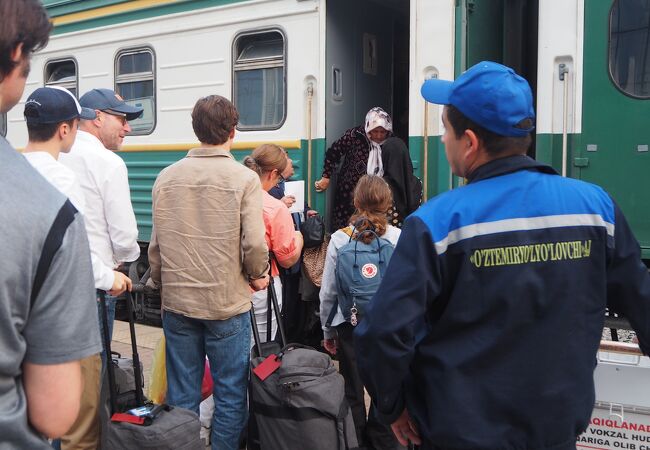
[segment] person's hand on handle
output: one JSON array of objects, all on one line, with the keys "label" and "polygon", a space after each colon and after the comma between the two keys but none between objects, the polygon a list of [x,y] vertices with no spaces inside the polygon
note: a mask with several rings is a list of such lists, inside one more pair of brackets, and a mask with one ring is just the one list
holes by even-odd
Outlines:
[{"label": "person's hand on handle", "polygon": [[251,288],[255,291],[259,291],[264,289],[268,287],[269,282],[270,278],[268,274],[263,277],[258,279],[250,280],[249,284]]},{"label": "person's hand on handle", "polygon": [[114,271],[114,280],[112,288],[107,292],[113,296],[117,296],[121,294],[126,290],[131,291],[132,289],[132,282],[130,278],[126,275],[121,272]]}]

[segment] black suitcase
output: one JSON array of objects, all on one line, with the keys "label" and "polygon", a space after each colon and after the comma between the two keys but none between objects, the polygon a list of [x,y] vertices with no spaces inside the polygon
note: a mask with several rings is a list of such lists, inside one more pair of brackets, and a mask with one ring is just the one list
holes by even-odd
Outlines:
[{"label": "black suitcase", "polygon": [[[249,423],[247,441],[247,450],[287,450],[292,449],[327,450],[335,449],[344,450],[357,448],[357,440],[351,412],[344,395],[344,379],[336,370],[329,356],[312,348],[297,344],[287,344],[272,279],[268,289],[267,342],[262,344],[252,308],[250,314],[255,346],[253,350],[249,390]],[[269,357],[275,355],[281,362],[280,367],[262,381],[256,374],[254,370]],[[271,336],[271,316],[273,310],[278,320],[279,341],[268,341]]]},{"label": "black suitcase", "polygon": [[[132,297],[127,293],[127,311],[133,355],[133,379],[135,383],[135,389],[133,393],[135,407],[147,406],[148,413],[138,417],[134,415],[124,414],[131,404],[130,400],[117,403],[119,398],[116,382],[115,364],[107,364],[107,371],[109,391],[110,419],[105,421],[102,425],[102,450],[145,450],[149,449],[166,450],[203,450],[204,446],[200,438],[200,424],[198,416],[193,412],[182,408],[146,403],[143,393],[141,368],[137,348]],[[107,354],[111,355],[105,299],[104,295],[100,294],[105,349]]]}]

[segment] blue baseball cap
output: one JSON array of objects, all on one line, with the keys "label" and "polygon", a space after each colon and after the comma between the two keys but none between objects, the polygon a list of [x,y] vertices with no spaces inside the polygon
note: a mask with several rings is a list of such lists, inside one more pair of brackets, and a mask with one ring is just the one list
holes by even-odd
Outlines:
[{"label": "blue baseball cap", "polygon": [[462,74],[454,81],[432,79],[425,81],[421,89],[421,94],[427,101],[435,104],[452,105],[475,123],[501,136],[516,137],[527,136],[535,127],[521,128],[516,126],[526,119],[534,120],[535,116],[533,105],[533,98],[531,89],[527,81],[515,73],[513,69],[494,62],[484,61],[473,66]]},{"label": "blue baseball cap", "polygon": [[119,113],[125,115],[128,121],[133,120],[141,116],[143,112],[143,108],[136,107],[128,104],[116,93],[112,90],[108,89],[93,89],[82,96],[79,101],[82,106],[96,110]]},{"label": "blue baseball cap", "polygon": [[78,118],[91,120],[95,118],[96,114],[94,110],[81,107],[79,103],[72,93],[64,88],[56,86],[37,88],[28,98],[25,103],[24,114],[26,122],[30,124],[54,124]]}]

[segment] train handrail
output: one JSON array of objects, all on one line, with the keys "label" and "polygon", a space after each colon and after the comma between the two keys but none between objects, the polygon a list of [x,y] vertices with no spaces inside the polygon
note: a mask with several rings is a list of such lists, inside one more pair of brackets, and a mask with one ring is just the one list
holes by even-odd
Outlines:
[{"label": "train handrail", "polygon": [[639,356],[645,356],[637,344],[622,342],[601,340],[599,348],[599,351],[603,351],[617,353]]},{"label": "train handrail", "polygon": [[559,78],[563,83],[563,119],[562,142],[562,177],[567,177],[568,140],[568,104],[569,70],[565,63],[559,64]]},{"label": "train handrail", "polygon": [[312,105],[314,93],[314,88],[312,83],[309,83],[307,90],[307,118],[308,122],[307,127],[307,198],[307,204],[311,208],[313,208],[311,191],[312,193],[312,182]]}]

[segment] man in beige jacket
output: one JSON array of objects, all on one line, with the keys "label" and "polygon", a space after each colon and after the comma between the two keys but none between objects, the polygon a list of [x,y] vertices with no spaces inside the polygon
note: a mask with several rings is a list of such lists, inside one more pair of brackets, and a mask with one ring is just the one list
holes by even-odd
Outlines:
[{"label": "man in beige jacket", "polygon": [[246,420],[246,399],[251,330],[250,326],[251,290],[265,289],[268,283],[268,251],[262,214],[262,191],[258,175],[236,161],[230,152],[239,115],[231,102],[220,96],[212,95],[198,100],[192,113],[192,126],[202,146],[189,151],[187,157],[163,170],[158,177],[153,188],[153,229],[149,252],[152,283],[161,289],[163,309],[163,326],[166,342],[168,392],[167,403],[199,412],[205,355],[209,357],[214,386],[215,409],[212,422],[212,449],[237,450],[239,437]]}]

